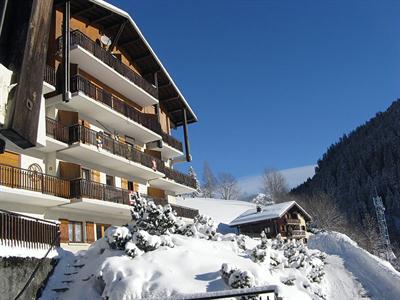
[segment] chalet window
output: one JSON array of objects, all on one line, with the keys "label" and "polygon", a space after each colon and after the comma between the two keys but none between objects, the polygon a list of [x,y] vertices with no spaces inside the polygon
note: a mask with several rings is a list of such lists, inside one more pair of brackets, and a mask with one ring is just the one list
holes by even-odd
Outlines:
[{"label": "chalet window", "polygon": [[271,233],[271,228],[270,227],[266,227],[265,230],[266,233]]},{"label": "chalet window", "polygon": [[301,230],[305,230],[305,226],[303,226],[305,225],[301,226]]},{"label": "chalet window", "polygon": [[90,181],[90,175],[91,173],[89,169],[82,168],[82,179]]},{"label": "chalet window", "polygon": [[69,221],[68,228],[68,236],[69,242],[83,242],[83,237],[82,222]]},{"label": "chalet window", "polygon": [[132,181],[128,181],[128,190],[130,191],[134,191],[134,183]]},{"label": "chalet window", "polygon": [[285,232],[285,226],[283,225],[281,225],[281,231],[284,232]]},{"label": "chalet window", "polygon": [[104,224],[96,224],[96,231],[97,239],[101,239],[101,238],[105,237],[105,232],[107,228],[111,226],[112,225]]},{"label": "chalet window", "polygon": [[115,182],[114,181],[114,177],[109,175],[106,175],[106,184],[110,186],[114,186]]}]

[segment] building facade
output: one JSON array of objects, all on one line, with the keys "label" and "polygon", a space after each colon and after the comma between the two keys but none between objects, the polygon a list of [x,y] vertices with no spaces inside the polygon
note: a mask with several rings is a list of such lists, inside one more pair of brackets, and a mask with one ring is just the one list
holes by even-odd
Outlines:
[{"label": "building facade", "polygon": [[246,211],[231,222],[229,226],[237,228],[238,232],[246,235],[258,237],[263,230],[265,232],[268,238],[275,238],[279,233],[283,239],[295,239],[307,242],[307,222],[311,221],[311,216],[299,205],[295,201],[291,201],[257,208]]},{"label": "building facade", "polygon": [[[156,200],[160,204],[173,203],[177,195],[195,192],[196,186],[195,179],[174,169],[175,164],[190,161],[188,134],[188,124],[197,122],[197,117],[152,49],[130,16],[125,12],[101,0],[89,0],[61,1],[54,0],[47,54],[47,64],[43,78],[43,94],[38,124],[31,124],[38,127],[37,146],[23,150],[7,140],[5,153],[0,155],[0,208],[36,217],[61,222],[61,244],[77,245],[88,244],[103,236],[106,228],[111,225],[122,225],[130,221],[130,195],[136,192]],[[175,206],[179,214],[185,217],[193,217],[197,211]],[[171,135],[174,129],[182,129],[184,134],[184,144]],[[0,101],[1,115],[0,122],[4,122],[6,103],[4,97]],[[9,75],[6,70],[2,70],[3,89]]]}]

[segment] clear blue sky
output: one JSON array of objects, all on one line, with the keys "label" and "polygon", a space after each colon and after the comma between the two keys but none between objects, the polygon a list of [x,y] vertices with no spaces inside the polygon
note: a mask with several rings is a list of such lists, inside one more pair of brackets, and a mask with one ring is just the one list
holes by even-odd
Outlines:
[{"label": "clear blue sky", "polygon": [[320,158],[330,144],[380,111],[386,109],[400,94],[400,1],[350,0],[321,1],[211,0],[206,1],[170,0],[122,1],[112,0],[111,2],[130,13],[180,88],[199,118],[199,122],[188,127],[195,168],[199,174],[206,159],[216,172],[228,171],[240,177],[259,174],[266,166],[281,169],[313,164]]}]

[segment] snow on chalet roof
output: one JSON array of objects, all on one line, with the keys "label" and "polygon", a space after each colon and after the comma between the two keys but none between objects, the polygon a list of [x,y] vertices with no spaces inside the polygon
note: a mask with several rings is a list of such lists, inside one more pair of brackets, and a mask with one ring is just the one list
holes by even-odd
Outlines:
[{"label": "snow on chalet roof", "polygon": [[285,202],[262,207],[262,211],[258,213],[256,208],[250,209],[240,215],[232,221],[229,225],[232,226],[249,223],[252,223],[264,220],[268,220],[282,217],[287,211],[295,205],[302,211],[305,216],[311,219],[311,216],[299,205],[294,201],[288,201],[290,202]]}]

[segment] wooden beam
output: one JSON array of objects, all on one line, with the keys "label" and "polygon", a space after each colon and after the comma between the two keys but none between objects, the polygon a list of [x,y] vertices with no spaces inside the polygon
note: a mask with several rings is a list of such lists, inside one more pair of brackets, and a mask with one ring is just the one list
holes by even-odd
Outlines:
[{"label": "wooden beam", "polygon": [[182,108],[183,118],[183,124],[184,138],[186,157],[187,162],[191,162],[192,158],[190,154],[190,148],[188,136],[187,116],[186,108],[184,108],[183,110]]},{"label": "wooden beam", "polygon": [[140,56],[132,58],[133,60],[137,62],[140,61],[150,58],[152,55],[151,53],[147,53],[147,54]]},{"label": "wooden beam", "polygon": [[105,31],[109,31],[114,29],[120,26],[122,24],[119,22],[115,24],[113,24],[107,27],[103,27],[104,32]]},{"label": "wooden beam", "polygon": [[178,96],[174,97],[173,97],[165,99],[159,99],[160,101],[164,103],[169,102],[176,100],[179,100],[180,97]]},{"label": "wooden beam", "polygon": [[13,77],[12,82],[17,84],[13,90],[8,94],[7,110],[4,127],[2,134],[23,149],[36,146],[41,103],[43,83],[43,74],[45,69],[50,28],[52,16],[53,0],[13,0],[8,3],[7,10],[0,42],[0,62],[13,71]]},{"label": "wooden beam", "polygon": [[114,38],[111,45],[108,50],[109,52],[113,52],[112,51],[114,48],[118,43],[120,37],[124,29],[127,22],[128,21],[126,21],[122,23],[118,31],[116,36]]},{"label": "wooden beam", "polygon": [[162,85],[159,85],[159,88],[163,88],[171,86],[173,84],[170,82],[167,83]]},{"label": "wooden beam", "polygon": [[80,10],[76,12],[71,13],[71,16],[74,17],[79,17],[86,14],[87,13],[94,9],[96,6],[97,5],[93,4],[92,5],[82,10]]},{"label": "wooden beam", "polygon": [[92,20],[90,21],[90,25],[96,24],[109,18],[115,15],[113,14],[115,13],[111,13],[109,14],[104,16],[97,19]]},{"label": "wooden beam", "polygon": [[69,102],[71,98],[70,87],[70,0],[66,0],[64,4],[63,13],[63,28],[62,26],[63,34],[62,38],[63,40],[63,54],[62,59],[63,71],[63,93],[62,98],[64,102]]},{"label": "wooden beam", "polygon": [[120,43],[119,44],[120,47],[124,47],[128,45],[136,43],[142,39],[140,38],[135,38],[137,39],[127,40],[129,41],[124,41]]}]

